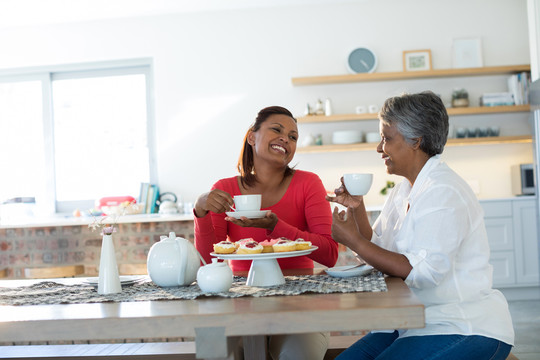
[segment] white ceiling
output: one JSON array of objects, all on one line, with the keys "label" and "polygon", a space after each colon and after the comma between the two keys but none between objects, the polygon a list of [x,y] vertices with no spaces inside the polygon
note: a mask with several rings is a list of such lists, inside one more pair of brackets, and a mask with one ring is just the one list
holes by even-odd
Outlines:
[{"label": "white ceiling", "polygon": [[302,5],[310,5],[324,3],[333,3],[377,1],[378,0],[0,0],[0,27],[26,26],[68,22],[75,22],[105,19],[133,17],[192,12],[238,9],[243,8],[257,8]]}]

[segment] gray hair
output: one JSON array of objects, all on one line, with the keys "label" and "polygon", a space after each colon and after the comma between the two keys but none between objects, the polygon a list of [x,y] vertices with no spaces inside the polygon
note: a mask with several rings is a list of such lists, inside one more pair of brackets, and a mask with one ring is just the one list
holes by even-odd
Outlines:
[{"label": "gray hair", "polygon": [[442,153],[447,140],[449,128],[448,114],[444,105],[440,97],[430,91],[425,91],[417,94],[404,94],[400,96],[392,97],[386,100],[379,114],[381,120],[391,125],[395,125],[398,131],[405,139],[408,143],[413,144],[421,137],[420,149],[426,153],[430,157]]}]

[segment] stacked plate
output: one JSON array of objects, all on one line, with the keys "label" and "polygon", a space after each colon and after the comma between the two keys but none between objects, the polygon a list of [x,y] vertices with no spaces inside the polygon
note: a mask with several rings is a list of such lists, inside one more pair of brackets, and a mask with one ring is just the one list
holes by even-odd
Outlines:
[{"label": "stacked plate", "polygon": [[362,142],[363,135],[362,131],[354,130],[347,130],[343,131],[337,131],[333,132],[332,139],[332,143],[335,144],[351,144],[358,143]]},{"label": "stacked plate", "polygon": [[[142,282],[146,279],[146,277],[137,275],[133,276],[129,275],[131,276],[120,276],[120,281],[122,286],[127,286]],[[92,286],[97,287],[99,278],[97,277],[90,277],[83,282]]]},{"label": "stacked plate", "polygon": [[368,132],[366,135],[366,142],[371,143],[380,142],[381,138],[379,133],[377,132]]}]

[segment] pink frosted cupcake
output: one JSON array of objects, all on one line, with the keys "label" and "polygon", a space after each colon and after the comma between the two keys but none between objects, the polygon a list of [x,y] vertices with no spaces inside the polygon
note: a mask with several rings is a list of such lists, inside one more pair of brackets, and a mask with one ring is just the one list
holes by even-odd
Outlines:
[{"label": "pink frosted cupcake", "polygon": [[236,247],[237,250],[242,244],[247,242],[254,241],[254,239],[252,238],[244,238],[246,239],[241,239],[237,241],[234,243]]},{"label": "pink frosted cupcake", "polygon": [[273,247],[274,244],[278,242],[278,239],[273,239],[269,240],[265,240],[259,243],[259,244],[263,246],[263,253],[269,253],[274,252]]}]

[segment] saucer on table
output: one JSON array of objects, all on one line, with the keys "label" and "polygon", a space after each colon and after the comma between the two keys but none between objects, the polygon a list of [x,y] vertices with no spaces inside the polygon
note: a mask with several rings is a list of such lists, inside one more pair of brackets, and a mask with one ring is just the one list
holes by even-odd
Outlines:
[{"label": "saucer on table", "polygon": [[366,264],[358,266],[351,265],[341,266],[330,268],[325,270],[328,275],[336,277],[348,277],[359,276],[364,275],[370,273],[373,269],[373,267],[369,265]]}]

